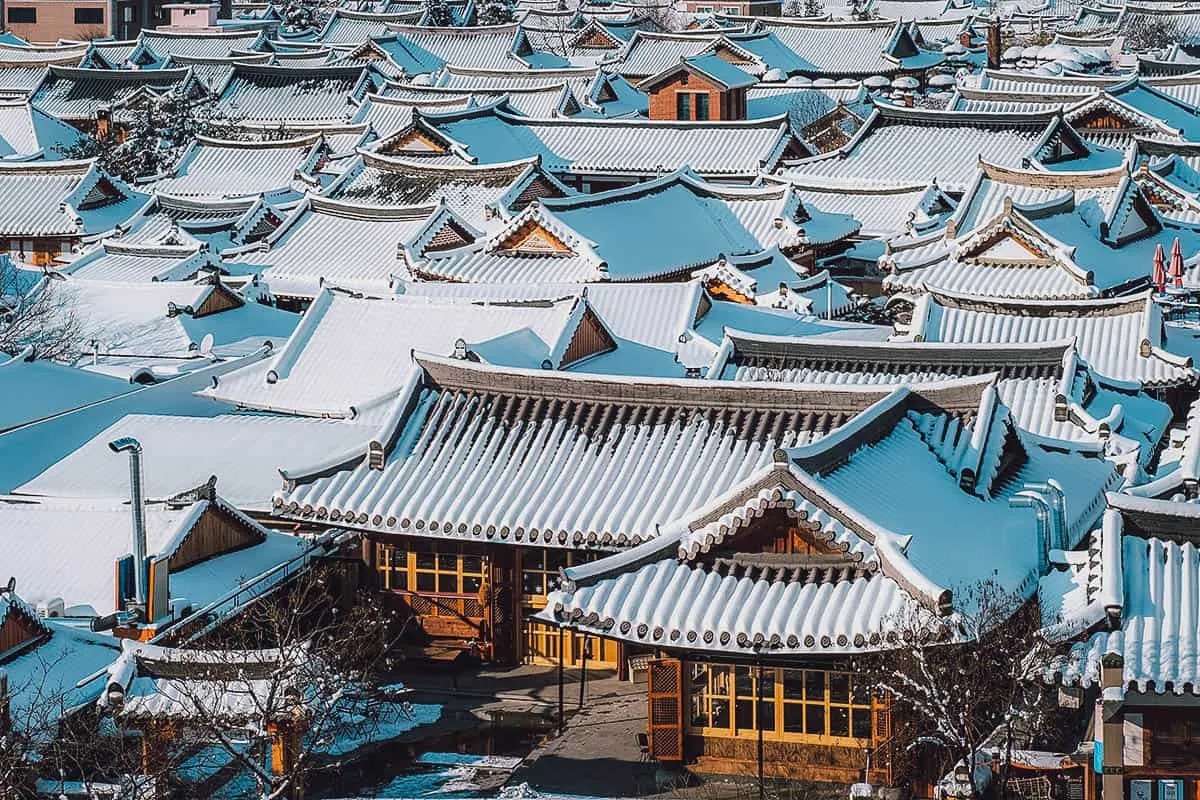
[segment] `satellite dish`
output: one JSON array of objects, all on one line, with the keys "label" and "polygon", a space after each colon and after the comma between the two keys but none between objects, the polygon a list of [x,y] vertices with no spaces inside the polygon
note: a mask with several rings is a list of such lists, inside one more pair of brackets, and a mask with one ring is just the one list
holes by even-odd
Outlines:
[{"label": "satellite dish", "polygon": [[205,356],[211,355],[214,343],[214,338],[211,332],[205,334],[200,344],[200,353]]}]

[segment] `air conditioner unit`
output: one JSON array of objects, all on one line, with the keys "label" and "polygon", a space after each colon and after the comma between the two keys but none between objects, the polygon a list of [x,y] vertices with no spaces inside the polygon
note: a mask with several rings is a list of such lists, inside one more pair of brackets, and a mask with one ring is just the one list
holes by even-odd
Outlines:
[{"label": "air conditioner unit", "polygon": [[39,618],[60,618],[65,616],[65,603],[62,597],[55,597],[39,603],[36,608],[36,613]]}]

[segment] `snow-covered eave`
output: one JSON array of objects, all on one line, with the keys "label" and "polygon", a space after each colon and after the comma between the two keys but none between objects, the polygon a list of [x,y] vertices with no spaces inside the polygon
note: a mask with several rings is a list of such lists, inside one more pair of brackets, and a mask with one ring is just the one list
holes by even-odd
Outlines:
[{"label": "snow-covered eave", "polygon": [[[281,468],[279,472],[289,491],[296,485],[311,482],[316,479],[355,467],[365,459],[385,457],[402,430],[405,420],[418,396],[425,377],[422,370],[414,368],[400,388],[384,396],[390,399],[391,406],[375,434],[365,442],[352,445],[342,452],[335,453],[314,463],[290,468]],[[276,508],[284,499],[284,492],[277,492],[274,498]]]}]

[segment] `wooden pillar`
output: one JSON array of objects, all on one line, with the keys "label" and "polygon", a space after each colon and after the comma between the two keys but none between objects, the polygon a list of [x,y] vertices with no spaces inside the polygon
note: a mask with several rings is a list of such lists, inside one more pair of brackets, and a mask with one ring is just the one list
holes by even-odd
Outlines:
[{"label": "wooden pillar", "polygon": [[169,722],[152,720],[138,726],[142,736],[142,762],[141,767],[143,775],[152,779],[156,796],[166,795],[171,745],[175,736],[174,726]]},{"label": "wooden pillar", "polygon": [[[1101,726],[1101,734],[1099,738],[1103,745],[1101,789],[1104,800],[1124,800],[1124,718],[1121,700],[1100,700],[1094,725]],[[1120,656],[1106,655],[1101,664],[1101,689],[1117,687],[1123,685],[1123,660]]]}]

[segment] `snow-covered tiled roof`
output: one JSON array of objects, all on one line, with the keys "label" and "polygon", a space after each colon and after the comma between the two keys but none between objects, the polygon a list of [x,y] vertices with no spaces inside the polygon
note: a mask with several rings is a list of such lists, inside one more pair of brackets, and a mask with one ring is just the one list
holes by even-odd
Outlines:
[{"label": "snow-covered tiled roof", "polygon": [[396,277],[408,275],[408,263],[405,251],[430,224],[438,208],[433,205],[390,207],[374,206],[307,195],[296,207],[280,227],[259,243],[226,252],[226,260],[242,271],[252,270],[261,274],[276,295],[315,297],[324,286],[333,286],[376,294],[390,294]]},{"label": "snow-covered tiled roof", "polygon": [[749,177],[773,168],[795,143],[782,117],[749,121],[693,123],[666,121],[630,120],[526,119],[491,105],[474,111],[421,115],[428,124],[461,145],[467,156],[479,163],[502,163],[541,154],[545,168],[557,174],[638,174],[654,176],[686,166],[705,177]]},{"label": "snow-covered tiled roof", "polygon": [[375,429],[360,423],[254,414],[227,414],[211,418],[163,414],[131,414],[108,426],[74,452],[15,490],[14,494],[61,498],[125,500],[129,492],[127,472],[113,468],[113,454],[106,443],[130,435],[142,443],[146,500],[153,502],[164,501],[204,484],[215,476],[220,494],[227,502],[244,511],[263,512],[271,510],[270,498],[279,485],[278,470],[284,460],[298,458],[317,459],[330,452],[338,452],[369,439]]},{"label": "snow-covered tiled roof", "polygon": [[222,199],[261,195],[272,202],[296,201],[308,185],[299,179],[300,173],[312,173],[323,142],[318,134],[300,138],[262,142],[228,141],[199,137],[191,144],[168,174],[154,181],[150,186],[156,191],[174,196],[210,199]]},{"label": "snow-covered tiled roof", "polygon": [[915,385],[995,372],[999,398],[1010,410],[1018,427],[1040,438],[1087,445],[1093,450],[1120,457],[1137,448],[1142,460],[1149,460],[1170,419],[1170,409],[1147,395],[1099,380],[1076,356],[1072,341],[977,345],[954,343],[842,341],[820,338],[765,336],[728,330],[729,345],[721,348],[720,360],[709,369],[709,377],[726,380],[785,381],[807,384],[823,383],[853,385]]},{"label": "snow-covered tiled roof", "polygon": [[[1197,587],[1200,577],[1200,554],[1193,534],[1200,519],[1195,504],[1111,494],[1101,533],[1103,558],[1068,567],[1067,594],[1079,595],[1075,602],[1059,602],[1063,618],[1054,621],[1053,631],[1084,634],[1044,668],[1046,678],[1070,685],[1094,686],[1100,682],[1101,660],[1114,659],[1122,670],[1122,687],[1146,693],[1200,694],[1200,667],[1196,658],[1200,635]],[[1043,586],[1043,592],[1053,589],[1060,598],[1065,593],[1055,585]]]},{"label": "snow-covered tiled roof", "polygon": [[888,238],[905,233],[910,227],[917,232],[926,231],[944,221],[953,209],[952,201],[934,184],[890,187],[829,187],[820,183],[808,184],[802,178],[794,177],[789,179],[801,201],[827,212],[843,214],[853,218],[860,224],[860,236]]},{"label": "snow-covered tiled roof", "polygon": [[237,64],[218,101],[218,109],[243,124],[296,125],[337,125],[346,123],[352,118],[356,109],[352,96],[363,82],[364,74],[360,66],[342,67],[330,66],[300,70],[276,66]]},{"label": "snow-covered tiled roof", "polygon": [[36,158],[49,161],[60,160],[82,140],[83,136],[79,130],[55,118],[34,106],[25,98],[8,100],[0,98],[0,160],[30,160]]},{"label": "snow-covered tiled roof", "polygon": [[716,52],[725,53],[733,66],[753,75],[761,75],[768,67],[758,56],[734,43],[721,34],[705,33],[658,33],[638,30],[630,39],[622,51],[616,67],[617,72],[632,79],[646,78],[678,65],[683,60]]},{"label": "snow-covered tiled roof", "polygon": [[[331,197],[381,205],[432,205],[442,202],[480,229],[487,226],[493,214],[506,214],[519,210],[538,196],[566,195],[572,192],[542,170],[536,157],[505,164],[448,166],[424,163],[419,159],[389,158],[363,152],[360,163],[347,170],[343,180],[328,190]],[[521,195],[528,183],[535,180],[544,182],[541,190],[529,192],[529,197],[509,197],[510,194]]]},{"label": "snow-covered tiled roof", "polygon": [[[725,492],[713,491],[710,504],[664,525],[660,538],[594,563],[564,570],[565,586],[551,594],[541,618],[632,642],[726,652],[848,652],[887,647],[887,625],[919,608],[942,616],[953,611],[953,588],[986,577],[1017,591],[1027,590],[1036,575],[1038,544],[1006,498],[1038,474],[1051,474],[1062,456],[1035,449],[1020,454],[1015,468],[982,504],[961,482],[940,448],[937,431],[963,430],[960,420],[903,389],[896,389],[827,438],[792,452],[778,451],[773,463]],[[760,556],[736,552],[739,532],[773,509],[783,509],[814,542],[818,556]],[[1111,466],[1098,462],[1076,472],[1068,491],[1078,506],[1068,525],[1075,531],[1096,518],[1103,490],[1116,476]],[[1012,532],[1004,541],[962,541],[960,518]],[[1003,420],[1003,406],[989,406],[986,387],[974,423],[963,432],[969,437],[995,414]],[[939,524],[943,508],[962,510],[954,525]],[[897,497],[937,498],[933,505],[905,503]]]},{"label": "snow-covered tiled roof", "polygon": [[[282,342],[290,335],[298,320],[293,314],[254,303],[243,303],[226,287],[210,282],[154,281],[138,282],[90,280],[72,277],[54,287],[65,300],[63,313],[72,313],[78,321],[79,348],[88,352],[81,366],[92,363],[92,351],[99,351],[101,365],[112,363],[114,374],[149,372],[153,376],[159,368],[171,374],[176,368],[168,359],[199,365],[209,364],[213,354],[198,352],[206,335],[212,334],[215,353],[220,353],[225,346],[237,348],[252,338],[256,347],[264,341]],[[206,312],[205,303],[215,293],[225,297],[219,311]]]},{"label": "snow-covered tiled roof", "polygon": [[[110,613],[116,609],[115,563],[132,550],[131,511],[127,502],[51,499],[37,502],[0,502],[0,538],[4,543],[7,570],[17,578],[23,600],[38,603],[61,596],[69,610],[78,610],[82,616]],[[214,507],[259,531],[264,542],[248,550],[263,548],[269,562],[260,572],[299,554],[304,540],[266,531],[222,502],[203,500],[173,508],[157,505],[146,506],[145,515],[148,554],[163,556],[172,554],[203,513]],[[172,582],[172,594],[201,604],[236,586],[236,578],[230,574],[207,594],[186,593],[182,583]],[[221,569],[220,556],[199,567],[204,572]]]},{"label": "snow-covered tiled roof", "polygon": [[0,65],[0,94],[7,96],[29,96],[44,82],[47,72],[46,67],[36,66],[6,66]]},{"label": "snow-covered tiled roof", "polygon": [[84,237],[106,233],[137,211],[145,201],[145,196],[134,192],[122,182],[104,173],[91,161],[59,161],[51,162],[0,163],[0,195],[22,200],[5,204],[0,209],[0,236],[47,236]]},{"label": "snow-covered tiled roof", "polygon": [[[753,18],[755,31],[770,33],[795,56],[797,63],[790,65],[771,63],[789,73],[799,73],[815,77],[824,76],[892,74],[901,69],[926,68],[937,65],[943,60],[940,52],[921,51],[913,40],[908,23],[889,20],[875,20],[866,22],[834,21],[786,18]],[[748,40],[746,47],[754,47]]]},{"label": "snow-covered tiled roof", "polygon": [[201,269],[218,269],[218,261],[213,255],[199,252],[192,246],[174,247],[159,247],[126,243],[116,240],[109,240],[65,266],[61,271],[76,278],[90,280],[131,282],[171,280],[175,281],[192,279]]},{"label": "snow-covered tiled roof", "polygon": [[388,28],[414,50],[434,59],[432,71],[445,64],[481,69],[511,69],[520,65],[512,51],[521,27],[514,23],[507,25],[478,27],[474,28],[442,28],[395,24],[389,24]]},{"label": "snow-covered tiled roof", "polygon": [[1040,154],[1047,143],[1063,138],[1084,157],[1087,153],[1075,132],[1055,112],[1021,115],[994,113],[939,112],[880,105],[848,144],[832,152],[789,164],[783,174],[801,181],[821,181],[831,186],[909,186],[935,180],[945,191],[964,192],[974,180],[980,158],[1005,167],[1016,167]]},{"label": "snow-covered tiled roof", "polygon": [[257,50],[265,38],[263,31],[241,31],[201,32],[163,31],[146,29],[139,36],[140,42],[163,60],[170,56],[180,56],[198,58],[223,58],[239,52]]},{"label": "snow-covered tiled roof", "polygon": [[[659,526],[703,504],[770,463],[775,448],[796,446],[823,436],[888,392],[872,387],[837,388],[755,384],[718,384],[630,377],[611,379],[557,372],[487,367],[460,360],[418,357],[422,368],[396,418],[387,424],[378,443],[317,468],[300,464],[287,471],[287,487],[277,495],[278,513],[305,519],[321,519],[386,532],[553,546],[628,546],[655,537]],[[954,385],[929,391],[943,402],[971,412],[978,406],[978,388]]]},{"label": "snow-covered tiled roof", "polygon": [[[806,243],[828,244],[855,234],[858,225],[849,218],[803,207],[786,184],[761,187],[728,187],[707,183],[685,168],[657,179],[601,193],[542,199],[479,243],[437,255],[416,268],[418,272],[446,279],[480,282],[613,281],[645,280],[681,274],[715,262],[722,256],[750,255],[775,246],[793,252]],[[557,249],[525,249],[515,238],[534,226],[550,232],[563,246]]]},{"label": "snow-covered tiled roof", "polygon": [[1098,374],[1112,380],[1137,382],[1149,387],[1187,385],[1195,383],[1196,373],[1189,358],[1174,355],[1162,349],[1164,335],[1160,312],[1148,293],[1113,299],[1065,301],[1023,301],[951,294],[931,287],[929,293],[922,295],[914,309],[908,337],[917,341],[981,344],[1007,344],[1045,342],[1074,338],[1080,355]]},{"label": "snow-covered tiled roof", "polygon": [[118,107],[136,93],[145,90],[161,93],[186,86],[192,78],[189,68],[142,70],[88,69],[72,67],[50,66],[45,78],[32,96],[32,102],[39,108],[57,118],[70,121],[93,120],[98,109]]},{"label": "snow-covered tiled roof", "polygon": [[404,296],[387,299],[359,299],[326,290],[317,297],[292,339],[270,359],[222,377],[205,395],[249,408],[315,416],[350,417],[393,398],[419,369],[411,359],[414,352],[452,355],[459,339],[480,359],[490,363],[537,367],[553,355],[556,344],[579,323],[572,311],[580,301],[578,293],[562,295],[552,302],[476,302],[469,299],[444,299]]}]

